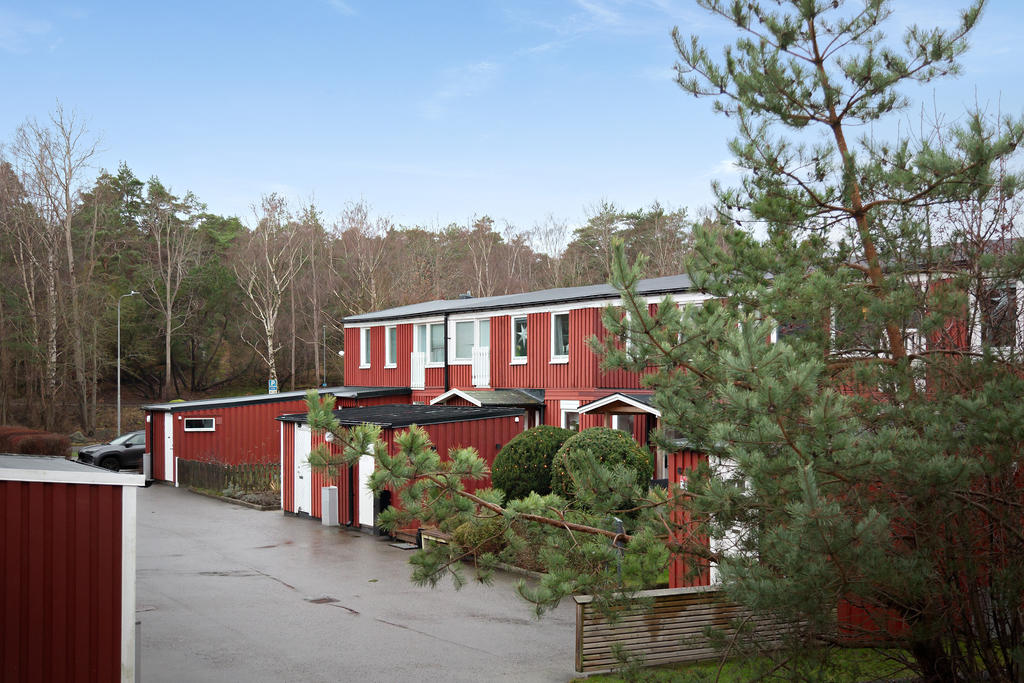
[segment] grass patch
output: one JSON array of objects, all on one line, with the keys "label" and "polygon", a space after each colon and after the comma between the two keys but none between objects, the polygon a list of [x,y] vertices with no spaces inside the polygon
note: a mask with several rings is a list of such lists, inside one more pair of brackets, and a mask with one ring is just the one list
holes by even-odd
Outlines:
[{"label": "grass patch", "polygon": [[723,664],[715,661],[645,668],[636,665],[626,666],[621,673],[587,676],[587,682],[615,683],[629,681],[640,681],[654,683],[681,682],[697,682],[744,683],[755,680],[768,681],[791,681],[795,680],[818,681],[822,683],[845,683],[860,681],[881,681],[914,678],[915,674],[900,663],[899,658],[907,656],[899,651],[862,648],[836,648],[813,653],[788,666],[778,667],[782,657],[775,659],[767,656],[730,659]]}]

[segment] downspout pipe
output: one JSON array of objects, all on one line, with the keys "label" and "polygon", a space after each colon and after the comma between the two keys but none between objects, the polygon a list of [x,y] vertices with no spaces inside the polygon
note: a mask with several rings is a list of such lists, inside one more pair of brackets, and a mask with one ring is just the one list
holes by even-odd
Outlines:
[{"label": "downspout pipe", "polygon": [[449,368],[449,313],[445,312],[443,321],[444,331],[444,370],[443,374],[444,378],[444,386],[443,391],[446,392],[450,389]]}]

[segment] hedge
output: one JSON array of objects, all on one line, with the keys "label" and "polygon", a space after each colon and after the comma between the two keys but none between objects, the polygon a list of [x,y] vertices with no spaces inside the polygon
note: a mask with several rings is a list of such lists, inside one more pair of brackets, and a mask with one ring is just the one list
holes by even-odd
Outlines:
[{"label": "hedge", "polygon": [[551,492],[551,469],[552,461],[556,453],[566,440],[573,436],[576,432],[558,427],[543,425],[526,430],[513,438],[502,448],[493,462],[491,478],[494,487],[502,490],[506,495],[507,500],[524,498],[532,492],[545,495]]}]

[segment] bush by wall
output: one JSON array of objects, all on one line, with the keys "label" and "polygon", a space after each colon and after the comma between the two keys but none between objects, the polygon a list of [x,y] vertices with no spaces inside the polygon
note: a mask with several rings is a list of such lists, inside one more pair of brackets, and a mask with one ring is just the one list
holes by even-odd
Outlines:
[{"label": "bush by wall", "polygon": [[582,431],[566,440],[556,454],[552,463],[551,486],[552,492],[568,499],[573,498],[572,481],[565,464],[572,459],[585,456],[588,451],[595,460],[605,466],[624,465],[636,472],[636,482],[642,486],[646,485],[653,473],[653,466],[650,453],[638,445],[629,435],[622,431],[605,427],[593,427]]},{"label": "bush by wall", "polygon": [[70,439],[65,435],[30,429],[18,426],[0,426],[0,452],[16,454],[45,455],[64,457],[70,456]]},{"label": "bush by wall", "polygon": [[526,430],[512,439],[503,447],[494,460],[491,477],[493,486],[504,491],[508,500],[523,498],[533,491],[543,496],[551,492],[551,469],[552,461],[556,453],[566,440],[576,434],[574,431],[553,426],[543,425]]}]

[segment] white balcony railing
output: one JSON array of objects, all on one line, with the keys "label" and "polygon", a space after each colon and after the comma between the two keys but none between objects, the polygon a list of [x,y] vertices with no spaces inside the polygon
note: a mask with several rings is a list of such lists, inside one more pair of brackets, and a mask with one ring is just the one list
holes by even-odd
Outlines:
[{"label": "white balcony railing", "polygon": [[474,387],[490,388],[490,364],[489,347],[473,347],[472,352],[472,382]]},{"label": "white balcony railing", "polygon": [[410,360],[410,388],[417,390],[423,390],[425,386],[426,353],[422,352],[412,352]]}]

